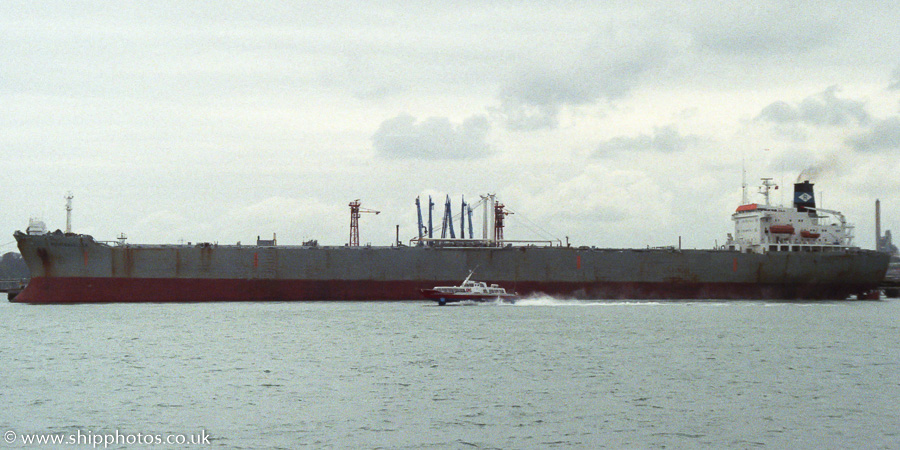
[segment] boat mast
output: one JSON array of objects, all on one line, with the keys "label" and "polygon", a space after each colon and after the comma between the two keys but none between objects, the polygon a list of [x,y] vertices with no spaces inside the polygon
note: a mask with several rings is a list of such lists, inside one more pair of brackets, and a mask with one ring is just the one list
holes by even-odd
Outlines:
[{"label": "boat mast", "polygon": [[761,178],[762,182],[759,191],[764,197],[766,206],[770,206],[770,191],[773,186],[777,189],[777,185],[775,185],[772,178]]},{"label": "boat mast", "polygon": [[468,275],[464,280],[461,285],[462,286],[464,286],[470,279],[474,273],[477,268],[476,266],[476,269],[471,269]]}]

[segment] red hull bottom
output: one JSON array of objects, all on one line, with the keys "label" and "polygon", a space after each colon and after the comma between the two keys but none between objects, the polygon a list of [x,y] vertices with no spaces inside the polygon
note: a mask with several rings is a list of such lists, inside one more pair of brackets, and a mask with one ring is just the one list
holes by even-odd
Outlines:
[{"label": "red hull bottom", "polygon": [[[235,301],[404,300],[422,299],[420,290],[453,282],[444,280],[398,281],[344,280],[198,279],[96,278],[53,278],[39,277],[31,280],[26,288],[12,301],[23,303],[96,303],[119,302],[200,302]],[[806,300],[841,300],[853,295],[863,295],[873,290],[870,286],[845,284],[792,284],[784,285],[749,283],[655,283],[609,282],[578,283],[572,282],[519,282],[511,286],[522,297],[541,295],[578,299],[741,299]]]}]

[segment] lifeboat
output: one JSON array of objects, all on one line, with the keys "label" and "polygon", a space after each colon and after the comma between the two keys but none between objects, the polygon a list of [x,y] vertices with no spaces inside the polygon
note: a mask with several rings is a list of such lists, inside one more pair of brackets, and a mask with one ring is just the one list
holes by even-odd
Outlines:
[{"label": "lifeboat", "polygon": [[820,233],[816,233],[805,230],[801,230],[800,234],[802,238],[812,239],[816,239],[820,237]]},{"label": "lifeboat", "polygon": [[795,230],[792,225],[772,225],[769,229],[770,232],[774,234],[794,234]]}]

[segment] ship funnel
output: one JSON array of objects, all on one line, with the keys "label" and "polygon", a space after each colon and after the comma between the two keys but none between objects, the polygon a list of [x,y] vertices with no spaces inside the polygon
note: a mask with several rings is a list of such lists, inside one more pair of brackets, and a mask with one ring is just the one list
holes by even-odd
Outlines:
[{"label": "ship funnel", "polygon": [[808,181],[794,184],[794,206],[797,208],[798,212],[802,212],[807,211],[807,208],[815,208],[816,206],[813,187],[814,185]]}]

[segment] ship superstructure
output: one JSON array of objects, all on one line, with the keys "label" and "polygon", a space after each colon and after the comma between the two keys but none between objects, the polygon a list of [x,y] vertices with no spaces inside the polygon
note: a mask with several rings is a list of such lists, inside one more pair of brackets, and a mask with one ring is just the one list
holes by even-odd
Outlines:
[{"label": "ship superstructure", "polygon": [[729,235],[725,245],[728,250],[757,253],[778,252],[805,252],[846,251],[853,248],[853,226],[847,222],[843,214],[837,211],[816,208],[814,185],[808,181],[795,183],[793,207],[771,205],[769,199],[771,189],[774,185],[769,178],[763,178],[761,192],[765,198],[765,204],[752,203],[740,205],[732,216],[735,228],[734,233]]}]

